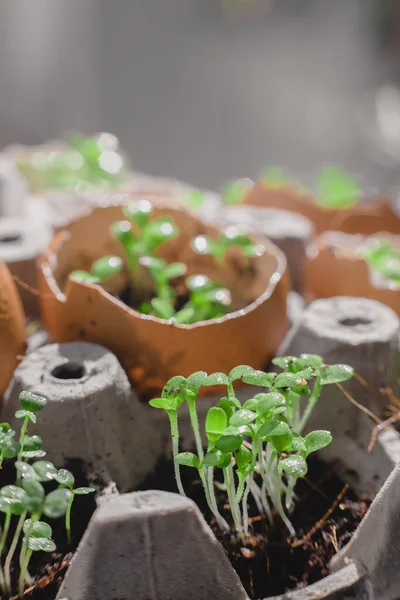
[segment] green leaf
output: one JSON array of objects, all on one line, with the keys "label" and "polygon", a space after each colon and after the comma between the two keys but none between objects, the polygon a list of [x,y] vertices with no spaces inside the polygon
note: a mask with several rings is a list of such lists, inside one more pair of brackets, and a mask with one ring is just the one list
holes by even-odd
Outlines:
[{"label": "green leaf", "polygon": [[323,430],[316,430],[311,432],[305,436],[305,443],[307,451],[307,456],[311,453],[319,450],[325,447],[331,443],[332,439],[330,432]]},{"label": "green leaf", "polygon": [[230,452],[231,453],[237,451],[241,447],[242,443],[242,437],[233,435],[221,435],[218,439],[216,443],[216,448],[221,451],[226,453]]},{"label": "green leaf", "polygon": [[278,453],[290,450],[292,445],[292,432],[288,424],[283,421],[267,421],[261,425],[257,431],[257,437],[271,442]]},{"label": "green leaf", "polygon": [[52,535],[52,529],[50,525],[45,522],[41,521],[33,521],[30,519],[26,519],[23,525],[23,531],[25,535],[29,535],[35,538],[50,538]]},{"label": "green leaf", "polygon": [[357,181],[346,173],[333,166],[326,166],[319,173],[317,179],[317,192],[316,197],[318,202],[330,208],[346,208],[355,204],[359,201],[361,193],[361,188]]},{"label": "green leaf", "polygon": [[175,462],[176,462],[181,465],[196,468],[198,469],[200,465],[200,461],[197,455],[194,454],[190,452],[183,452],[178,454],[175,458]]},{"label": "green leaf", "polygon": [[287,372],[281,373],[277,376],[274,382],[274,387],[279,388],[287,387],[292,388],[298,387],[299,388],[303,388],[305,384],[301,381],[311,379],[315,377],[315,371],[311,367],[300,371],[296,373],[291,373]]},{"label": "green leaf", "polygon": [[54,479],[62,486],[70,488],[72,488],[74,484],[75,480],[73,474],[69,471],[65,469],[59,469],[56,478]]},{"label": "green leaf", "polygon": [[170,398],[156,398],[149,401],[149,404],[151,407],[158,408],[168,411],[173,410],[175,410],[175,404],[174,399]]},{"label": "green leaf", "polygon": [[207,439],[212,443],[215,443],[219,437],[224,431],[227,425],[227,416],[225,412],[222,408],[217,407],[213,407],[208,410],[205,427]]},{"label": "green leaf", "polygon": [[23,478],[21,484],[26,493],[26,498],[24,502],[26,510],[31,513],[38,510],[41,510],[45,494],[43,486],[37,480],[30,478]]},{"label": "green leaf", "polygon": [[168,280],[174,279],[183,276],[187,271],[187,267],[184,263],[174,262],[176,263],[171,263],[167,265],[164,272],[165,276]]},{"label": "green leaf", "polygon": [[256,412],[261,415],[266,413],[275,408],[282,405],[285,407],[286,402],[285,397],[281,394],[277,392],[266,393],[260,393],[255,395],[254,400],[256,400]]},{"label": "green leaf", "polygon": [[118,256],[106,256],[97,260],[93,263],[91,268],[92,274],[102,282],[114,275],[120,272],[123,268],[123,263],[122,259]]},{"label": "green leaf", "polygon": [[192,305],[186,304],[182,309],[175,313],[174,318],[175,322],[179,324],[190,324],[199,320],[196,317],[196,311]]},{"label": "green leaf", "polygon": [[216,242],[207,236],[203,235],[197,235],[192,241],[191,239],[190,245],[193,251],[201,255],[214,255],[216,251]]},{"label": "green leaf", "polygon": [[42,482],[54,480],[57,477],[58,471],[54,465],[54,464],[48,461],[38,461],[34,463],[33,462],[32,467],[38,480]]},{"label": "green leaf", "polygon": [[83,270],[77,270],[70,273],[69,276],[70,279],[75,281],[82,282],[90,284],[99,284],[101,280],[97,277],[95,276],[90,273]]},{"label": "green leaf", "polygon": [[203,386],[228,385],[229,381],[228,377],[225,373],[218,372],[207,376],[203,382]]},{"label": "green leaf", "polygon": [[307,449],[306,445],[305,440],[302,436],[296,433],[293,433],[292,444],[292,450],[300,454],[301,455],[307,455]]},{"label": "green leaf", "polygon": [[239,470],[244,469],[252,460],[252,454],[250,450],[243,445],[241,445],[241,446],[235,454],[236,463]]},{"label": "green leaf", "polygon": [[278,468],[279,472],[285,471],[288,475],[297,479],[306,475],[307,471],[307,464],[304,458],[298,455],[292,455],[280,460],[278,464]]},{"label": "green leaf", "polygon": [[198,210],[204,203],[205,194],[202,191],[193,189],[194,190],[189,190],[185,192],[184,197],[186,204],[193,210]]},{"label": "green leaf", "polygon": [[41,438],[37,435],[30,436],[26,435],[23,442],[23,449],[24,451],[28,451],[41,450],[43,447],[43,442]]},{"label": "green leaf", "polygon": [[226,414],[229,422],[229,420],[234,413],[236,408],[241,408],[241,406],[240,401],[233,397],[227,398],[229,397],[224,397],[219,400],[219,401],[217,406],[225,411]]},{"label": "green leaf", "polygon": [[19,516],[26,510],[25,508],[26,498],[27,496],[25,491],[19,487],[13,485],[9,485],[3,487],[0,491],[0,511],[13,514]]},{"label": "green leaf", "polygon": [[245,383],[262,387],[270,388],[272,385],[276,377],[276,373],[267,373],[260,371],[254,370],[253,373],[242,376],[242,381]]},{"label": "green leaf", "polygon": [[202,462],[202,466],[206,466],[224,468],[230,464],[231,460],[231,454],[226,454],[216,449],[211,449],[207,451],[207,452]]},{"label": "green leaf", "polygon": [[8,459],[14,458],[18,455],[21,450],[21,446],[17,441],[12,438],[6,438],[1,441],[0,446],[1,455],[5,458]]},{"label": "green leaf", "polygon": [[28,458],[32,459],[33,458],[44,458],[42,457],[46,456],[46,452],[43,450],[37,450],[35,451],[23,451],[22,453],[22,457],[24,458]]},{"label": "green leaf", "polygon": [[162,399],[169,399],[173,400],[174,406],[176,411],[184,403],[186,399],[187,387],[187,381],[185,377],[179,376],[173,376],[167,383],[164,387],[162,391]]},{"label": "green leaf", "polygon": [[45,397],[33,393],[28,391],[22,391],[19,396],[19,402],[23,409],[31,413],[36,413],[40,411],[45,407],[47,403],[47,399]]},{"label": "green leaf", "polygon": [[286,356],[282,357],[278,357],[274,358],[271,362],[275,365],[279,367],[284,370],[288,370],[292,372],[295,372],[302,369],[302,365],[297,357],[293,356]]},{"label": "green leaf", "polygon": [[37,474],[31,465],[25,462],[21,461],[16,461],[15,463],[15,467],[19,473],[20,473],[23,478],[30,478],[35,480],[39,480]]},{"label": "green leaf", "polygon": [[140,228],[143,228],[149,221],[151,215],[153,211],[153,206],[150,201],[144,199],[139,200],[134,200],[130,202],[123,207],[123,211],[126,217],[131,220],[138,224]]},{"label": "green leaf", "polygon": [[74,494],[79,495],[87,495],[96,491],[95,488],[87,487],[79,487],[74,490],[73,491]]},{"label": "green leaf", "polygon": [[254,426],[249,424],[250,425],[246,425],[234,426],[230,425],[225,429],[224,434],[227,435],[244,436],[253,437],[254,433]]},{"label": "green leaf", "polygon": [[301,354],[300,356],[301,362],[303,367],[318,367],[322,365],[323,363],[323,359],[321,356],[314,354]]},{"label": "green leaf", "polygon": [[27,545],[30,550],[35,551],[42,551],[50,553],[56,551],[56,546],[53,541],[46,538],[35,538],[37,537],[29,537]]},{"label": "green leaf", "polygon": [[179,232],[177,228],[172,219],[168,218],[159,218],[149,224],[143,234],[150,243],[151,245],[151,249],[153,250],[160,245],[165,242],[169,240],[173,239],[177,237]]},{"label": "green leaf", "polygon": [[121,244],[128,256],[132,254],[134,255],[134,248],[137,243],[137,239],[134,233],[133,234],[131,223],[128,221],[120,221],[113,224],[111,228],[111,233],[114,238]]},{"label": "green leaf", "polygon": [[68,507],[68,501],[72,494],[72,492],[65,488],[60,488],[49,493],[45,499],[43,509],[43,513],[49,518],[58,518],[65,515],[66,511]]},{"label": "green leaf", "polygon": [[237,380],[242,379],[242,377],[246,375],[250,375],[254,373],[254,369],[252,367],[245,365],[240,365],[238,366],[233,368],[230,372],[228,376],[228,378],[229,382],[233,382]]},{"label": "green leaf", "polygon": [[207,373],[203,371],[197,371],[189,376],[187,379],[187,385],[188,389],[192,391],[197,395],[198,392],[200,387],[202,386],[204,382],[207,377]]},{"label": "green leaf", "polygon": [[350,379],[354,373],[354,369],[350,366],[343,364],[337,364],[324,367],[321,371],[321,378],[320,380],[322,385],[325,385],[343,382]]},{"label": "green leaf", "polygon": [[243,181],[239,179],[228,183],[222,188],[221,193],[221,200],[224,205],[233,205],[241,203],[244,199],[244,195],[248,187]]},{"label": "green leaf", "polygon": [[18,418],[25,419],[23,418],[28,417],[30,421],[34,423],[35,424],[37,419],[35,414],[32,412],[25,410],[19,410],[15,412],[15,417]]},{"label": "green leaf", "polygon": [[232,415],[229,424],[233,426],[247,425],[254,421],[257,415],[252,411],[245,409],[241,409]]},{"label": "green leaf", "polygon": [[151,305],[155,313],[158,318],[168,320],[172,318],[175,314],[175,310],[172,305],[169,299],[162,299],[158,297],[151,300]]}]

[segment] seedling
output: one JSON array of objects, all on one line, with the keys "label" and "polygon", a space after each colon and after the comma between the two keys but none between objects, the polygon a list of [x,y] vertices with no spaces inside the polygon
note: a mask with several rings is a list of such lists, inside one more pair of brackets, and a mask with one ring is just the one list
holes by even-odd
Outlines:
[{"label": "seedling", "polygon": [[92,264],[91,271],[87,272],[83,270],[79,270],[72,272],[69,276],[71,279],[88,283],[97,284],[103,284],[111,277],[121,272],[123,266],[123,262],[121,258],[117,256],[106,256],[97,260]]},{"label": "seedling", "polygon": [[316,196],[317,202],[329,208],[336,209],[342,209],[351,207],[359,201],[361,193],[360,187],[357,181],[349,175],[335,167],[327,166],[322,169],[317,177],[317,181]]},{"label": "seedling", "polygon": [[[18,398],[22,408],[15,413],[16,418],[23,419],[17,442],[16,433],[7,423],[0,423],[0,461],[15,458],[16,485],[7,485],[0,489],[0,512],[5,515],[0,536],[0,589],[5,595],[12,596],[11,566],[16,570],[15,554],[20,540],[21,544],[19,559],[20,571],[18,581],[19,598],[23,596],[25,584],[32,584],[28,569],[32,553],[38,551],[53,552],[57,548],[51,539],[52,531],[50,525],[39,520],[43,514],[49,519],[59,518],[65,515],[67,535],[69,540],[71,528],[70,515],[74,494],[84,494],[95,491],[91,488],[73,488],[74,479],[72,474],[62,469],[58,470],[51,462],[40,460],[29,464],[30,459],[44,458],[45,454],[41,438],[36,435],[27,435],[28,423],[35,423],[39,412],[46,406],[47,400],[43,396],[23,391]],[[46,494],[44,484],[57,479],[61,487]],[[7,553],[3,565],[2,556]],[[16,523],[13,523],[13,517],[17,517]]]},{"label": "seedling", "polygon": [[19,169],[27,178],[33,186],[51,189],[75,189],[86,190],[94,187],[105,188],[118,186],[125,178],[125,159],[120,150],[117,138],[108,133],[103,133],[98,136],[92,137],[87,137],[77,134],[70,136],[66,143],[66,147],[62,149],[54,149],[47,151],[40,150],[31,154],[28,158],[24,158],[18,162]]},{"label": "seedling", "polygon": [[60,469],[57,474],[55,478],[58,483],[59,483],[61,488],[66,488],[70,491],[70,495],[68,497],[68,503],[65,515],[65,521],[68,543],[71,543],[71,515],[72,505],[76,494],[77,495],[86,495],[95,492],[95,488],[85,487],[79,487],[74,489],[75,478],[71,472],[65,469]]},{"label": "seedling", "polygon": [[[179,471],[179,465],[192,467],[198,471],[209,507],[221,529],[229,531],[229,525],[219,512],[214,491],[214,470],[221,470],[230,508],[232,520],[240,536],[247,536],[249,531],[248,506],[248,495],[252,494],[256,502],[272,522],[274,509],[279,514],[292,536],[296,533],[287,515],[293,506],[295,482],[307,473],[307,459],[309,455],[328,445],[333,439],[328,431],[312,431],[305,436],[301,433],[319,397],[323,386],[345,381],[353,375],[353,369],[346,365],[325,365],[322,358],[318,355],[304,354],[299,357],[289,356],[275,359],[273,363],[282,368],[282,373],[257,371],[246,365],[237,366],[229,374],[197,372],[186,379],[182,377],[175,377],[166,384],[167,397],[150,401],[151,406],[165,409],[176,424],[178,409],[182,404],[187,403],[196,445],[196,453],[189,451],[179,452],[178,428],[171,426],[175,472],[179,491],[184,494]],[[208,412],[205,425],[206,447],[203,442],[196,411],[196,399],[201,386],[224,386],[227,392]],[[234,384],[237,380],[266,389],[249,398],[242,404],[235,395]]]},{"label": "seedling", "polygon": [[177,323],[184,323],[188,324],[221,317],[226,314],[231,304],[231,295],[228,289],[214,282],[204,275],[194,275],[186,278],[186,285],[190,292],[190,296],[188,301],[181,310],[174,314],[174,318]]},{"label": "seedling", "polygon": [[244,199],[246,191],[251,187],[252,182],[247,179],[238,179],[228,183],[222,188],[221,193],[221,200],[224,205],[234,205],[242,203]]},{"label": "seedling", "polygon": [[233,247],[239,247],[244,255],[249,258],[260,256],[266,251],[262,244],[254,244],[248,235],[242,233],[234,226],[229,226],[216,240],[204,235],[199,235],[192,241],[191,246],[194,251],[201,255],[210,255],[214,257],[217,262],[221,263],[224,260],[227,250]]},{"label": "seedling", "polygon": [[392,245],[390,242],[383,240],[373,240],[373,242],[368,245],[363,252],[364,258],[369,265],[378,272],[386,279],[400,285],[400,250]]},{"label": "seedling", "polygon": [[122,208],[127,220],[116,222],[111,229],[112,234],[122,246],[126,257],[130,273],[135,274],[141,257],[152,257],[159,246],[169,240],[176,238],[178,234],[178,230],[172,219],[164,217],[152,220],[153,210],[153,205],[147,200],[140,200],[136,201],[132,201]]}]

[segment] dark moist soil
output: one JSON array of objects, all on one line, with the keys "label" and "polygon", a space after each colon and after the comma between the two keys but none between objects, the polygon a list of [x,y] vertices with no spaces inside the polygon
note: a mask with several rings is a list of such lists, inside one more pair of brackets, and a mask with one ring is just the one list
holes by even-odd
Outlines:
[{"label": "dark moist soil", "polygon": [[[298,499],[290,519],[297,533],[296,540],[290,539],[286,528],[278,516],[270,528],[265,515],[259,515],[255,505],[249,505],[251,527],[249,541],[244,545],[235,533],[223,534],[218,529],[205,501],[201,483],[194,469],[181,467],[181,473],[186,494],[199,506],[238,574],[250,598],[255,600],[273,595],[281,594],[289,590],[302,588],[318,581],[328,574],[328,561],[347,543],[373,500],[367,496],[360,497],[340,479],[336,472],[336,464],[323,462],[313,456],[309,461],[309,470],[306,478],[299,481],[295,489]],[[141,489],[157,489],[176,492],[172,461],[159,463],[153,474],[141,485]],[[229,520],[229,512],[221,505],[227,497],[216,489],[220,512]]]},{"label": "dark moist soil", "polygon": [[[23,597],[32,600],[54,600],[75,551],[86,529],[90,519],[96,507],[95,493],[87,495],[76,495],[73,504],[71,518],[71,528],[72,540],[70,546],[67,542],[65,530],[65,518],[51,520],[41,516],[41,520],[46,521],[51,525],[53,532],[52,538],[57,547],[56,552],[50,554],[42,552],[33,553],[29,566],[30,575],[35,579],[31,588],[27,588]],[[75,475],[75,487],[89,486],[82,461],[73,459],[64,466]],[[0,486],[15,484],[15,469],[12,462],[7,460],[0,472]],[[15,594],[18,587],[19,565],[16,570],[12,567],[13,590]],[[45,484],[46,493],[57,488],[58,484],[51,482]],[[20,545],[18,545],[15,555],[18,564]],[[8,596],[0,595],[0,600],[9,600]],[[10,544],[13,533],[11,529],[8,538]],[[10,598],[16,600],[18,596],[16,595]],[[3,555],[2,563],[4,564],[5,556]],[[18,517],[13,517],[15,523]]]}]

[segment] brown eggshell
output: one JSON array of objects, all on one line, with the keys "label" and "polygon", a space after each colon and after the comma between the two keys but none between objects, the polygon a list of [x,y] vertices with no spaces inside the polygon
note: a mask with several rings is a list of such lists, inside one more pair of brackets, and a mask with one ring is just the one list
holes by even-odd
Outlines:
[{"label": "brown eggshell", "polygon": [[[75,340],[86,340],[104,345],[115,353],[142,397],[154,394],[171,377],[178,374],[186,376],[199,369],[210,373],[221,371],[226,373],[239,364],[248,364],[256,368],[263,368],[276,351],[287,329],[286,300],[289,284],[285,256],[271,242],[262,241],[267,250],[264,255],[250,261],[250,267],[245,268],[242,255],[231,250],[221,269],[212,257],[200,256],[191,251],[189,243],[196,235],[205,233],[216,238],[218,231],[200,221],[190,213],[159,201],[155,204],[154,217],[170,216],[178,226],[180,233],[177,239],[165,243],[160,249],[160,255],[169,262],[180,261],[188,265],[188,274],[203,273],[231,289],[233,312],[222,318],[189,325],[174,325],[155,317],[143,315],[127,306],[100,287],[70,280],[68,276],[72,270],[88,269],[94,260],[104,255],[115,254],[123,256],[122,250],[109,233],[111,224],[123,218],[119,205],[96,209],[86,216],[71,223],[65,231],[57,234],[39,261],[42,313],[52,341],[63,342]],[[120,283],[120,292],[124,284]]]},{"label": "brown eggshell", "polygon": [[25,319],[21,300],[16,288],[12,277],[7,267],[4,262],[0,261],[0,400],[4,394],[13,375],[14,371],[26,349],[26,340]]},{"label": "brown eggshell", "polygon": [[[357,251],[368,240],[368,236],[346,234],[346,233],[329,231],[321,234],[309,249],[309,260],[307,265],[305,281],[305,298],[310,302],[317,298],[324,298],[340,296],[366,297],[383,303],[387,305],[400,315],[400,285],[387,281],[372,269]],[[400,238],[396,238],[386,233],[380,233],[373,237],[389,239],[400,248]]]},{"label": "brown eggshell", "polygon": [[342,214],[341,212],[337,213],[332,221],[332,229],[342,231],[349,234],[356,234],[371,235],[377,232],[387,232],[396,235],[400,235],[400,219],[393,209],[390,200],[382,196],[374,201],[359,203],[352,210]]}]

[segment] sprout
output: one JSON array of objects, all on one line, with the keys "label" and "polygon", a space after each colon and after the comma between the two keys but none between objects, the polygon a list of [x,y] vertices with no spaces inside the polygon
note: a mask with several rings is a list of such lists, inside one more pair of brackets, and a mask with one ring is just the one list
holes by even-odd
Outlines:
[{"label": "sprout", "polygon": [[317,180],[317,187],[316,198],[318,202],[329,208],[336,209],[341,209],[350,207],[359,201],[361,190],[357,181],[349,175],[335,167],[327,166],[322,169],[318,175]]},{"label": "sprout", "polygon": [[[11,568],[16,569],[15,553],[23,532],[19,559],[20,571],[18,581],[19,598],[23,596],[25,584],[30,586],[32,582],[28,572],[28,568],[32,553],[38,551],[52,552],[57,548],[51,538],[52,533],[50,525],[39,520],[43,514],[49,519],[59,518],[65,515],[68,540],[71,533],[70,513],[74,495],[92,493],[92,488],[73,488],[74,479],[72,474],[65,470],[58,470],[50,461],[42,460],[29,464],[31,458],[42,458],[46,454],[43,448],[43,440],[37,435],[26,435],[29,422],[35,423],[38,414],[47,405],[47,398],[24,390],[19,397],[21,409],[16,412],[16,418],[22,419],[18,442],[15,438],[15,431],[6,423],[0,423],[0,461],[16,458],[15,464],[17,485],[7,485],[0,489],[0,512],[4,514],[4,521],[0,536],[0,590],[8,597],[12,596]],[[60,487],[46,495],[45,484],[54,480],[58,481]],[[7,550],[6,558],[3,565],[2,556]],[[16,516],[16,523],[12,522]]]},{"label": "sprout", "polygon": [[[323,386],[348,380],[352,375],[354,370],[347,365],[325,365],[321,356],[303,353],[300,357],[287,356],[274,359],[274,363],[283,369],[282,373],[266,373],[242,364],[231,370],[229,374],[197,372],[187,378],[176,377],[167,384],[167,391],[162,398],[150,401],[152,407],[165,409],[176,427],[171,426],[175,472],[179,491],[184,494],[178,466],[194,467],[199,473],[208,505],[221,529],[228,531],[229,525],[219,512],[214,491],[214,469],[221,469],[233,521],[240,536],[248,535],[249,526],[248,511],[248,497],[251,492],[272,523],[274,512],[280,516],[292,536],[296,534],[286,512],[292,509],[296,481],[307,474],[307,456],[327,446],[333,439],[328,431],[313,431],[303,437],[301,433],[319,397]],[[208,444],[204,446],[195,408],[195,402],[201,386],[226,386],[227,396],[222,397],[208,410],[204,432]],[[179,452],[177,422],[178,409],[185,401],[188,406],[191,424],[196,443],[196,454],[189,451]],[[239,380],[268,389],[249,398],[242,404],[235,395],[234,382]],[[302,396],[306,398],[305,407],[301,404]],[[255,475],[260,476],[261,490]]]},{"label": "sprout", "polygon": [[74,271],[68,276],[75,281],[81,281],[86,283],[97,284],[103,283],[111,277],[119,273],[123,267],[123,262],[121,258],[117,256],[106,256],[95,261],[92,265],[90,273],[82,270]]},{"label": "sprout", "polygon": [[382,275],[386,279],[396,284],[400,285],[400,250],[390,243],[391,242],[380,240],[373,240],[373,242],[368,245],[363,252],[363,256],[366,261],[371,267]]},{"label": "sprout", "polygon": [[222,263],[229,248],[236,247],[240,248],[244,256],[251,258],[261,256],[265,251],[263,244],[254,244],[248,235],[241,232],[234,226],[230,226],[215,240],[203,235],[198,235],[191,243],[191,247],[197,254],[213,256],[217,262]]}]

